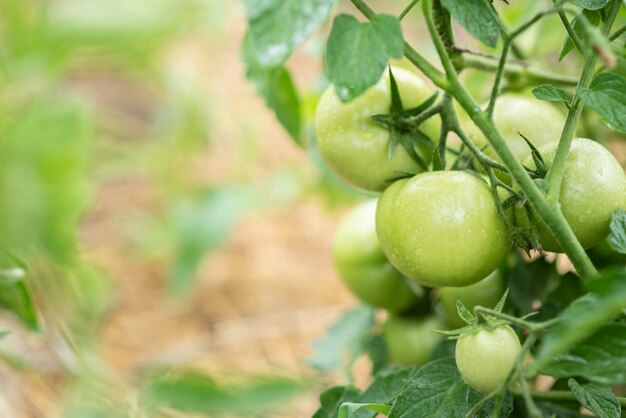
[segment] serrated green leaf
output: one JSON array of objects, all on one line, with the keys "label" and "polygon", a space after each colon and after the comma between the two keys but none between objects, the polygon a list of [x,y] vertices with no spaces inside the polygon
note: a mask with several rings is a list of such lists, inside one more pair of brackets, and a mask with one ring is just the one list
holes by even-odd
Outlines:
[{"label": "serrated green leaf", "polygon": [[594,109],[600,114],[609,127],[626,133],[626,118],[623,117],[626,113],[626,80],[614,73],[609,72],[599,74],[592,82],[589,89],[581,87],[577,87],[577,93],[581,100],[585,105]]},{"label": "serrated green leaf", "polygon": [[546,101],[569,103],[569,99],[567,93],[563,90],[552,85],[548,84],[544,84],[539,86],[532,90],[533,95],[538,99]]},{"label": "serrated green leaf", "polygon": [[[389,418],[418,418],[427,417],[464,418],[474,404],[484,397],[465,384],[457,369],[453,358],[444,358],[429,363],[418,370],[415,376],[411,378],[407,386],[396,398],[389,413]],[[500,416],[506,417],[512,409],[512,398],[508,395],[502,407]],[[481,410],[480,416],[489,416],[490,411],[493,407],[493,399]]]},{"label": "serrated green leaf", "polygon": [[351,386],[336,386],[326,390],[320,394],[320,408],[315,413],[312,418],[337,418],[340,406],[345,402],[353,400],[361,392],[358,388]]},{"label": "serrated green leaf", "polygon": [[617,291],[601,296],[588,294],[578,299],[562,312],[558,325],[545,335],[536,355],[536,366],[540,371],[557,356],[567,352],[579,343],[587,338],[606,323],[619,315],[626,306],[626,285]]},{"label": "serrated green leaf", "polygon": [[592,383],[581,385],[574,379],[569,379],[568,384],[572,392],[581,405],[590,411],[596,416],[600,418],[620,418],[621,412],[621,405],[610,387]]},{"label": "serrated green leaf", "polygon": [[[344,314],[333,324],[328,329],[327,335],[315,341],[313,344],[315,356],[307,361],[313,367],[322,371],[328,371],[334,369],[344,370],[350,367],[355,357],[360,354],[360,350],[364,347],[364,342],[371,331],[375,323],[375,312],[373,308],[365,305],[362,305],[352,310],[348,311]],[[346,354],[350,354],[350,358],[346,365]]]},{"label": "serrated green leaf", "polygon": [[310,34],[326,19],[335,0],[246,0],[246,4],[249,26],[248,36],[253,45],[254,60],[263,68],[272,68],[281,66],[296,48],[301,45]]},{"label": "serrated green leaf", "polygon": [[487,1],[481,0],[465,0],[461,1],[455,0],[442,0],[442,4],[449,10],[451,14],[472,36],[491,47],[495,47],[500,34],[498,24],[489,9],[491,7]]},{"label": "serrated green leaf", "polygon": [[614,212],[611,217],[609,242],[614,250],[622,254],[626,254],[626,211],[621,208]]},{"label": "serrated green leaf", "polygon": [[589,10],[597,10],[601,9],[607,5],[611,0],[569,0],[573,3],[579,6]]},{"label": "serrated green leaf", "polygon": [[385,404],[371,403],[357,403],[347,402],[342,404],[339,410],[338,418],[353,418],[356,416],[356,412],[366,409],[370,410],[370,412],[374,414],[381,413],[385,415],[389,412],[390,406]]},{"label": "serrated green leaf", "polygon": [[342,14],[336,17],[328,40],[325,56],[325,70],[330,81],[334,84],[338,96],[343,102],[353,99],[378,82],[386,67],[390,58],[399,58],[403,56],[404,48],[404,41],[399,21],[395,16],[387,15],[378,15],[366,23],[360,23],[354,16]]}]

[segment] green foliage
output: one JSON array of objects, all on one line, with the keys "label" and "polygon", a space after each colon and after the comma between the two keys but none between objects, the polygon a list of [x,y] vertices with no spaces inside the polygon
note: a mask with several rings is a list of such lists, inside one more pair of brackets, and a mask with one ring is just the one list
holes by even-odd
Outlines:
[{"label": "green foliage", "polygon": [[315,341],[313,345],[316,353],[314,357],[308,360],[309,364],[315,368],[322,371],[326,371],[334,369],[339,369],[347,372],[358,355],[363,351],[364,345],[374,325],[374,308],[364,305],[362,305],[352,310],[348,311],[329,327],[327,335]]},{"label": "green foliage", "polygon": [[470,0],[464,1],[446,0],[442,0],[442,4],[449,10],[451,15],[474,37],[490,47],[495,47],[499,37],[500,31],[497,19],[491,11],[491,6],[488,2],[481,0]]},{"label": "green foliage", "polygon": [[571,0],[572,2],[573,3],[578,5],[586,9],[591,10],[597,10],[601,9],[609,4],[610,0]]},{"label": "green foliage", "polygon": [[267,377],[247,378],[245,381],[228,385],[218,383],[209,376],[195,371],[170,371],[162,376],[155,377],[146,392],[144,401],[153,409],[167,407],[182,411],[199,413],[214,416],[218,414],[229,414],[239,416],[246,416],[273,408],[288,400],[300,392],[304,388],[301,383],[284,377]]},{"label": "green foliage", "polygon": [[577,93],[582,101],[589,107],[597,111],[602,117],[609,127],[626,133],[626,122],[623,116],[626,112],[626,80],[614,73],[600,73],[593,81],[588,89],[583,87],[578,87]]},{"label": "green foliage", "polygon": [[566,92],[561,89],[549,84],[544,84],[533,89],[532,92],[534,96],[538,99],[547,101],[558,102],[562,102],[566,103],[569,102],[569,98]]},{"label": "green foliage", "polygon": [[619,208],[612,216],[610,225],[611,233],[609,237],[609,241],[614,250],[622,254],[626,254],[626,210]]},{"label": "green foliage", "polygon": [[25,280],[26,268],[25,263],[13,257],[0,254],[0,305],[1,307],[14,313],[18,316],[25,326],[32,330],[39,330],[36,308],[35,308],[30,290]]},{"label": "green foliage", "polygon": [[600,418],[619,418],[621,415],[621,405],[612,391],[609,387],[591,383],[582,385],[573,379],[569,379],[568,383],[572,392],[581,405],[593,413]]},{"label": "green foliage", "polygon": [[400,23],[396,17],[388,15],[377,15],[368,23],[360,23],[353,16],[344,14],[336,17],[327,44],[325,58],[325,64],[326,72],[330,80],[335,86],[338,97],[343,101],[348,101],[356,97],[378,82],[386,67],[390,58],[400,58],[404,50],[404,43]]}]

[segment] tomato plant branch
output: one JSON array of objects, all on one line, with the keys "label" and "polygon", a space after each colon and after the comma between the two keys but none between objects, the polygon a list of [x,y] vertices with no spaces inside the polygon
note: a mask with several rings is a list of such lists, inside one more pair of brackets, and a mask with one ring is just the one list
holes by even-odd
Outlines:
[{"label": "tomato plant branch", "polygon": [[448,79],[449,87],[448,91],[465,110],[476,125],[488,140],[524,193],[538,214],[555,236],[558,242],[569,256],[576,269],[582,277],[594,276],[597,271],[577,239],[563,215],[560,211],[554,211],[542,193],[534,183],[521,163],[514,155],[508,146],[492,120],[479,106],[459,79],[455,71],[450,71],[453,67],[446,50],[434,26],[433,19],[431,14],[432,0],[424,0],[422,3],[427,26],[446,72]]},{"label": "tomato plant branch", "polygon": [[557,5],[557,1],[553,0],[558,10],[558,14],[567,33],[573,44],[577,50],[580,54],[584,55],[584,48],[582,42],[574,30],[565,12],[561,6]]},{"label": "tomato plant branch", "polygon": [[[578,79],[570,76],[555,74],[532,65],[508,61],[504,66],[504,74],[509,77],[513,76],[525,79],[529,83],[548,83],[565,86],[574,86],[578,84]],[[498,67],[499,63],[494,61],[492,58],[484,56],[469,56],[463,53],[462,64],[463,68],[469,68],[489,72],[495,71]]]},{"label": "tomato plant branch", "polygon": [[398,17],[399,20],[402,20],[410,11],[420,0],[412,0],[410,4],[402,11]]},{"label": "tomato plant branch", "polygon": [[615,31],[615,32],[608,37],[608,40],[612,42],[613,41],[620,37],[620,36],[626,32],[626,25],[623,26]]},{"label": "tomato plant branch", "polygon": [[[573,137],[581,115],[584,105],[576,92],[570,103],[568,115],[559,142],[555,156],[546,178],[549,184],[548,195],[548,200],[552,207],[557,208],[565,165]],[[593,80],[594,71],[598,61],[598,56],[591,50],[586,54],[583,70],[577,87],[588,88]],[[621,0],[613,0],[612,6],[602,27],[602,32],[605,36],[609,33],[621,5]]]}]

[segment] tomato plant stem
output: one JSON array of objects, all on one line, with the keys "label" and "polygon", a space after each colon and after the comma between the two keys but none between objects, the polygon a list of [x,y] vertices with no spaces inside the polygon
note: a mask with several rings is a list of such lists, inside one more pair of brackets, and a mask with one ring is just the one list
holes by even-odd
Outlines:
[{"label": "tomato plant stem", "polygon": [[420,0],[412,0],[410,4],[401,12],[399,16],[398,15],[399,20],[402,20],[410,11]]},{"label": "tomato plant stem", "polygon": [[[573,137],[583,109],[583,104],[576,92],[569,105],[569,110],[565,125],[562,132],[557,150],[551,167],[547,175],[547,179],[549,184],[548,195],[548,201],[552,207],[557,208],[565,165]],[[590,48],[585,57],[585,61],[582,73],[578,84],[578,88],[588,88],[593,80],[594,71],[598,61],[598,57]],[[607,35],[610,31],[621,5],[621,0],[613,0],[612,6],[602,27],[602,34]]]},{"label": "tomato plant stem", "polygon": [[[569,37],[575,47],[580,54],[584,55],[584,48],[580,39],[574,30],[565,12],[561,6],[557,5],[558,10],[558,14]],[[557,4],[557,0],[553,0],[553,3]]]}]

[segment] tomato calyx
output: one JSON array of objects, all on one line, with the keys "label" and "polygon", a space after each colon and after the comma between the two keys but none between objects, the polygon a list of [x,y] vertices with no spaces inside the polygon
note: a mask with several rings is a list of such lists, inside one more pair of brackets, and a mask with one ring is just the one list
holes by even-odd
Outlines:
[{"label": "tomato calyx", "polygon": [[398,146],[401,145],[409,155],[424,171],[428,171],[428,165],[419,155],[416,148],[419,145],[426,146],[430,151],[434,150],[435,145],[431,139],[419,128],[422,123],[439,113],[441,109],[439,106],[433,106],[439,94],[435,93],[415,108],[404,109],[397,83],[392,72],[391,67],[389,67],[389,72],[391,103],[388,114],[377,114],[371,116],[372,121],[389,131],[390,139],[388,151],[388,158],[392,159]]},{"label": "tomato calyx", "polygon": [[[455,339],[487,329],[488,330],[494,329],[506,325],[510,325],[511,321],[486,314],[482,312],[479,314],[473,313],[465,307],[465,306],[459,297],[456,301],[457,310],[459,317],[468,324],[463,327],[452,330],[436,330],[434,331],[446,335],[450,339]],[[508,295],[508,288],[499,301],[493,309],[494,312],[501,313]]]}]

